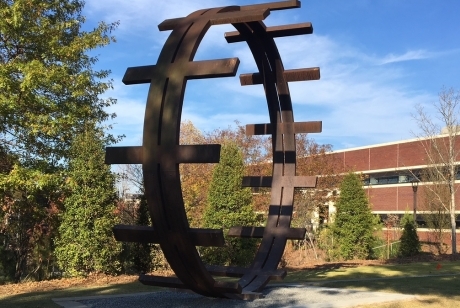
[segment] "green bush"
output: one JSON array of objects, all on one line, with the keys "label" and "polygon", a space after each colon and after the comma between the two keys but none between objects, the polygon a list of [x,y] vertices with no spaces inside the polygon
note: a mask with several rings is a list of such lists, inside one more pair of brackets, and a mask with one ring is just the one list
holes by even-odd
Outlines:
[{"label": "green bush", "polygon": [[340,188],[340,195],[336,204],[336,212],[332,228],[333,237],[335,241],[333,248],[339,250],[333,255],[337,255],[342,259],[346,260],[355,259],[368,259],[373,257],[373,252],[372,248],[375,247],[376,239],[375,233],[379,226],[377,217],[372,214],[366,193],[362,187],[362,181],[360,175],[353,173],[348,173],[343,179]]},{"label": "green bush", "polygon": [[69,194],[64,203],[65,210],[62,216],[62,222],[59,228],[60,237],[56,241],[56,255],[59,266],[70,276],[77,276],[86,275],[92,272],[101,272],[112,274],[120,271],[119,255],[121,251],[121,243],[116,242],[112,233],[112,228],[119,221],[116,215],[116,203],[115,176],[110,172],[110,167],[104,163],[104,141],[102,132],[94,127],[88,127],[85,132],[77,136],[72,146],[72,157],[69,170],[68,179]]},{"label": "green bush", "polygon": [[[256,226],[258,223],[257,217],[253,210],[252,203],[252,194],[250,189],[241,187],[244,168],[242,154],[237,145],[233,143],[227,143],[222,146],[221,153],[220,162],[214,169],[209,191],[208,196],[208,203],[203,216],[204,224],[204,228],[222,228],[226,234],[231,226]],[[228,265],[238,265],[242,266],[247,265],[252,261],[258,241],[253,239],[229,238],[225,234],[225,247],[211,248],[201,248],[202,258],[206,263]]]},{"label": "green bush", "polygon": [[400,240],[401,242],[399,247],[398,256],[403,257],[410,257],[416,255],[420,252],[421,247],[419,239],[417,232],[416,224],[412,215],[406,213],[403,217],[401,221],[401,225],[403,229],[402,236],[401,234]]}]

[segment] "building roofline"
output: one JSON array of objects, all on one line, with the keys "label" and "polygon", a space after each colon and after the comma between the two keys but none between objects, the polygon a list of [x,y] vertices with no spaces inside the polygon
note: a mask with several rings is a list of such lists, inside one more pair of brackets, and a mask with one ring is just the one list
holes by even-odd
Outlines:
[{"label": "building roofline", "polygon": [[445,137],[449,135],[447,134],[438,134],[440,135],[425,137],[419,137],[397,141],[382,143],[364,146],[349,148],[348,149],[334,150],[330,152],[327,154],[340,153],[366,149],[375,148],[393,145],[398,144],[409,143],[414,142],[436,138]]}]

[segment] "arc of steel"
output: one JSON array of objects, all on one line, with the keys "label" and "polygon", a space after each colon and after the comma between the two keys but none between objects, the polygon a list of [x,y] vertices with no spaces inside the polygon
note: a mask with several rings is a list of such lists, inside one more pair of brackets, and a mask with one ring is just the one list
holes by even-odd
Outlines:
[{"label": "arc of steel", "polygon": [[[275,37],[309,34],[313,31],[311,24],[307,23],[273,27],[266,27],[262,21],[274,10],[300,8],[300,1],[282,1],[271,3],[243,6],[233,6],[200,10],[190,14],[186,17],[166,20],[158,26],[160,31],[172,30],[160,54],[156,65],[128,68],[122,81],[127,85],[145,83],[150,83],[144,120],[143,145],[138,147],[107,147],[106,152],[106,164],[142,164],[146,198],[153,227],[117,225],[113,230],[117,241],[158,243],[177,278],[141,275],[139,279],[143,284],[177,288],[187,288],[205,296],[229,298],[252,299],[260,297],[261,291],[270,280],[282,280],[287,272],[277,268],[282,256],[287,239],[304,239],[306,229],[290,227],[293,210],[294,187],[316,187],[316,177],[296,176],[296,156],[295,133],[321,132],[322,122],[294,122],[288,82],[304,80],[316,80],[320,79],[319,68],[285,70],[274,40]],[[247,125],[245,130],[248,135],[272,134],[273,164],[271,177],[244,177],[242,185],[254,187],[271,187],[271,201],[265,227],[233,226],[229,232],[230,237],[263,238],[250,268],[204,265],[195,246],[224,246],[223,230],[219,229],[195,229],[189,227],[182,196],[179,168],[179,163],[218,163],[220,154],[220,145],[179,145],[181,114],[187,80],[194,79],[235,76],[239,63],[239,58],[199,61],[192,61],[203,37],[211,26],[231,23],[237,31],[224,34],[228,43],[247,42],[258,68],[258,73],[240,75],[240,85],[263,84],[271,123]],[[213,276],[241,277],[238,282],[228,282],[216,281]]]}]

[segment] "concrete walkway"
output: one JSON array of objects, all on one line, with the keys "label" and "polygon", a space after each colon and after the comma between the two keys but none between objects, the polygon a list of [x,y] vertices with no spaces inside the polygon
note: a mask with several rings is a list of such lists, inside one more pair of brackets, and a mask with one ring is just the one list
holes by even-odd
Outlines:
[{"label": "concrete walkway", "polygon": [[377,303],[399,301],[414,299],[416,296],[392,293],[360,291],[356,290],[319,287],[315,287],[298,284],[270,285],[263,290],[265,297],[254,301],[245,301],[210,298],[204,297],[193,293],[185,292],[166,291],[104,296],[98,296],[67,298],[57,298],[52,300],[61,307],[70,308],[114,308],[118,307],[123,308],[170,307],[200,307],[207,308],[230,307],[242,307],[246,308],[263,307],[273,308],[278,307],[315,308],[342,308]]}]

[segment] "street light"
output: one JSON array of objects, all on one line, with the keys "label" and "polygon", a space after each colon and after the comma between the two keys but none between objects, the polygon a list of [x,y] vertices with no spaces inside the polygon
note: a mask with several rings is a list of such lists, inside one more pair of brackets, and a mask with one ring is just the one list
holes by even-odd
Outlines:
[{"label": "street light", "polygon": [[411,182],[413,193],[413,210],[414,222],[416,222],[416,218],[417,200],[417,192],[419,181],[418,179],[413,179]]}]

